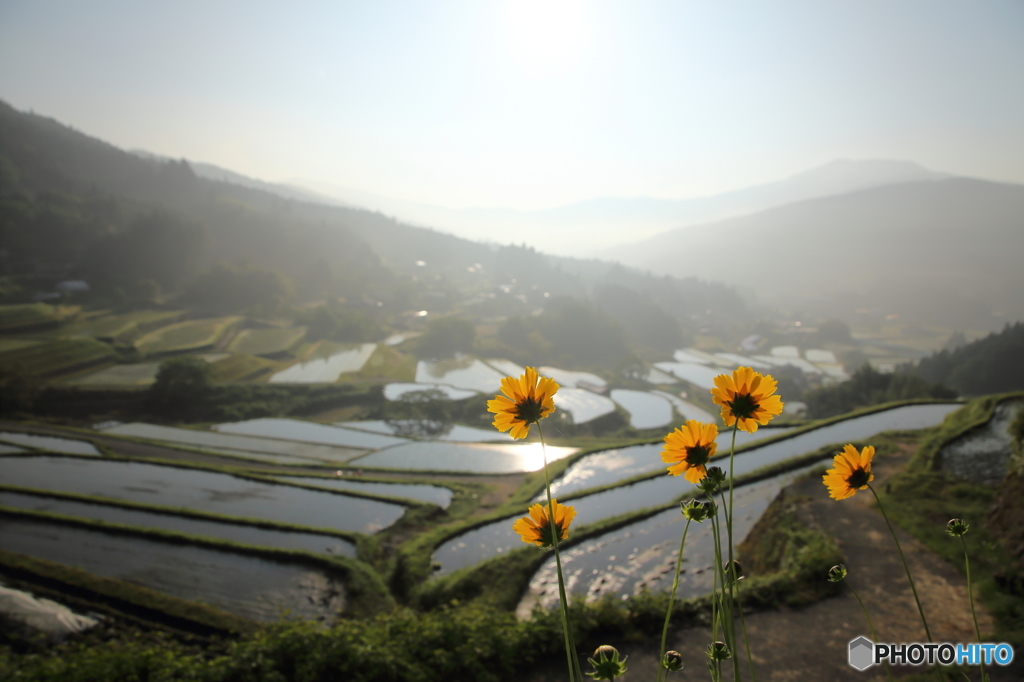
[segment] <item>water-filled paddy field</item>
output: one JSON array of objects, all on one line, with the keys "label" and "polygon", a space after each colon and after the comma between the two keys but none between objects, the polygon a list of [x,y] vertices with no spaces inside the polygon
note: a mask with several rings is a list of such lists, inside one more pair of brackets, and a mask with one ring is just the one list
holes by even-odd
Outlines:
[{"label": "water-filled paddy field", "polygon": [[99,576],[123,580],[176,597],[192,601],[201,601],[241,617],[267,622],[275,621],[286,613],[298,618],[331,619],[345,605],[344,583],[328,571],[292,561],[271,560],[228,551],[186,544],[170,543],[48,522],[0,515],[0,544],[6,550],[76,567]]},{"label": "water-filled paddy field", "polygon": [[326,529],[371,533],[390,526],[404,513],[404,507],[396,504],[292,486],[255,481],[217,472],[144,463],[51,456],[25,456],[11,455],[4,458],[0,482],[5,485],[102,497],[163,506],[186,508],[244,518],[259,519]]},{"label": "water-filled paddy field", "polygon": [[[582,457],[567,469],[551,485],[552,495],[558,497],[577,493],[584,490],[605,486],[640,475],[662,470],[666,467],[660,456],[664,443],[655,443],[601,451]],[[738,431],[736,441],[737,447],[783,434],[791,430],[785,427],[779,428],[763,427],[753,434]],[[728,439],[724,449],[728,455]],[[726,438],[731,438],[731,432]]]},{"label": "water-filled paddy field", "polygon": [[330,477],[276,476],[281,480],[287,482],[293,482],[339,490],[345,490],[415,500],[437,505],[444,509],[450,505],[453,494],[450,489],[439,486],[420,484],[405,484],[354,480],[350,478]]},{"label": "water-filled paddy field", "polygon": [[[420,441],[381,450],[351,461],[352,466],[378,467],[411,471],[443,471],[482,474],[494,474],[536,471],[543,467],[543,451],[539,442],[520,444],[483,444],[424,442]],[[548,461],[556,461],[577,452],[578,448],[548,446],[547,451]]]},{"label": "water-filled paddy field", "polygon": [[133,526],[139,528],[158,529],[264,547],[289,550],[297,550],[355,557],[356,552],[355,545],[349,541],[335,536],[306,532],[278,530],[234,523],[228,523],[112,505],[74,500],[59,497],[0,490],[0,506],[23,510],[53,513],[79,518]]},{"label": "water-filled paddy field", "polygon": [[[642,590],[661,591],[670,589],[681,536],[685,520],[676,507],[581,543],[562,553],[566,590],[594,600],[609,594],[624,597],[639,594]],[[691,523],[687,537],[678,597],[684,599],[710,593],[713,581],[714,547],[710,522],[701,524]],[[734,492],[734,537],[737,544],[744,538],[782,488],[819,465],[814,464],[738,488]],[[558,603],[555,563],[552,556],[534,575],[518,607],[519,614],[528,615],[536,603],[549,607]]]},{"label": "water-filled paddy field", "polygon": [[334,383],[343,373],[360,371],[376,348],[376,344],[361,344],[359,347],[335,353],[327,357],[314,359],[296,364],[269,377],[269,383]]},{"label": "water-filled paddy field", "polygon": [[38,435],[15,432],[0,432],[0,440],[13,444],[60,453],[96,456],[100,456],[100,452],[89,442],[64,438]]},{"label": "water-filled paddy field", "polygon": [[[825,445],[858,441],[887,430],[912,430],[937,425],[952,411],[959,408],[961,404],[923,404],[899,407],[838,422],[744,451],[735,457],[735,476],[741,476],[813,451]],[[670,503],[694,488],[681,478],[665,475],[575,498],[571,503],[576,509],[576,524],[585,525],[626,513]],[[521,545],[521,541],[511,528],[516,517],[508,517],[469,531],[446,541],[436,549],[433,560],[440,564],[439,576],[469,566]],[[636,475],[636,468],[648,465],[636,463],[648,460],[651,472],[665,468],[658,455],[660,444],[621,448],[616,455],[621,457],[623,479]],[[619,470],[609,467],[602,469],[595,466],[594,478],[613,479]],[[720,436],[720,457],[713,462],[728,471],[728,445],[722,445]],[[599,465],[601,452],[581,460],[567,471],[567,475],[578,465],[577,477],[586,473],[586,460],[593,456]],[[563,502],[569,490],[562,489]]]},{"label": "water-filled paddy field", "polygon": [[196,447],[233,456],[239,456],[289,464],[317,464],[325,462],[345,462],[366,452],[366,448],[336,446],[285,440],[235,435],[196,429],[171,427],[142,423],[119,424],[103,429],[103,433],[161,441],[176,444]]},{"label": "water-filled paddy field", "polygon": [[244,421],[219,424],[213,427],[218,433],[305,442],[316,444],[368,450],[388,447],[410,442],[406,439],[400,438],[294,419],[276,418],[263,418]]}]

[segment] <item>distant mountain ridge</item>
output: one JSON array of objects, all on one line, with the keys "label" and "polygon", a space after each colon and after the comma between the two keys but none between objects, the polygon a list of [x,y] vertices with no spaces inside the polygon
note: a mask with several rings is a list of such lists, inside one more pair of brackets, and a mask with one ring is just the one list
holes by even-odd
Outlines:
[{"label": "distant mountain ridge", "polygon": [[748,215],[673,230],[616,249],[619,262],[663,274],[709,278],[738,286],[762,302],[817,314],[853,316],[857,310],[875,309],[919,322],[938,322],[976,329],[990,329],[1024,317],[1024,266],[1024,186],[963,178],[893,184],[788,204]]},{"label": "distant mountain ridge", "polygon": [[643,197],[625,198],[605,197],[542,210],[527,211],[503,208],[479,208],[451,209],[379,196],[320,183],[294,182],[321,195],[328,195],[349,203],[380,211],[406,221],[424,225],[472,239],[502,242],[505,235],[514,235],[513,239],[554,254],[590,257],[615,258],[617,246],[675,228],[741,215],[809,199],[852,192],[872,187],[909,182],[932,181],[953,177],[949,174],[931,171],[909,161],[881,160],[837,160],[779,181],[761,184],[712,196],[678,200]]}]

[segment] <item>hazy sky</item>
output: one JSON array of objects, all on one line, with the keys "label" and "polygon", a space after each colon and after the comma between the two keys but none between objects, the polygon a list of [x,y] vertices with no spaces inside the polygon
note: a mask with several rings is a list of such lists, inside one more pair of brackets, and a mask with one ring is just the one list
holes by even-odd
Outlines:
[{"label": "hazy sky", "polygon": [[1024,183],[1024,1],[892,0],[729,2],[637,1],[389,2],[189,2],[0,0],[0,97],[19,109],[31,109],[120,146],[210,162],[265,180],[305,179],[437,205],[540,208],[601,196],[691,197],[776,180],[838,158],[892,158],[913,160],[931,169]]}]

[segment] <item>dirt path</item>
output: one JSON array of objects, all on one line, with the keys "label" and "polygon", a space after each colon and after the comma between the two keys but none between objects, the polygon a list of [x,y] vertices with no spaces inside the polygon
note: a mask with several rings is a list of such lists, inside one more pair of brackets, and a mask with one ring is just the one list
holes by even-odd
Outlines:
[{"label": "dirt path", "polygon": [[[850,581],[864,601],[881,640],[888,642],[927,642],[905,573],[885,522],[866,491],[841,502],[831,500],[818,477],[795,483],[783,492],[789,496],[811,498],[800,510],[802,520],[836,538],[846,559]],[[848,590],[841,595],[800,609],[787,608],[746,615],[758,682],[799,680],[850,681],[885,680],[884,670],[880,667],[860,673],[846,665],[848,641],[870,633],[858,603]],[[970,642],[975,640],[965,580],[960,572],[903,531],[896,529],[913,576],[935,641]],[[704,651],[711,639],[710,628],[682,628],[670,633],[668,648],[681,652],[685,663],[685,673],[670,675],[669,680],[709,679]],[[630,672],[618,679],[627,682],[654,680],[656,673],[656,641],[615,645],[629,657]],[[897,475],[912,453],[909,446],[875,464],[876,484],[883,487],[888,476]],[[1013,671],[992,670],[992,681],[1021,680],[1019,667]],[[564,678],[564,673],[552,667],[547,674],[533,678],[533,682],[553,682]],[[991,631],[991,617],[977,604],[981,632]],[[897,677],[921,671],[916,667],[893,669]],[[751,679],[742,655],[744,680]],[[731,668],[723,679],[733,680]]]}]

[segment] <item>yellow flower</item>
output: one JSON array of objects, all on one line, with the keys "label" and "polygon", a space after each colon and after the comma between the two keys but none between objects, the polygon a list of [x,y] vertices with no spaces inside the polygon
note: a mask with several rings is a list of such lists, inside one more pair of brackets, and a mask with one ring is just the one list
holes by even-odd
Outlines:
[{"label": "yellow flower", "polygon": [[865,446],[860,454],[852,444],[847,444],[842,452],[834,456],[834,468],[827,471],[823,478],[823,483],[828,487],[830,496],[838,501],[853,496],[857,490],[865,489],[874,478],[871,472],[871,462],[876,450],[873,446]]},{"label": "yellow flower", "polygon": [[715,424],[707,424],[694,420],[690,420],[664,437],[665,447],[661,454],[663,461],[675,465],[668,467],[668,473],[675,476],[685,473],[685,477],[688,482],[696,484],[706,476],[706,464],[716,453],[717,446],[715,442],[719,430]]},{"label": "yellow flower", "polygon": [[528,435],[530,425],[550,415],[555,409],[552,396],[557,392],[559,386],[553,379],[539,377],[535,368],[527,367],[524,374],[518,379],[506,376],[502,381],[502,394],[496,395],[495,399],[488,401],[488,411],[497,414],[492,425],[501,432],[510,431],[513,439],[522,439]]},{"label": "yellow flower", "polygon": [[739,367],[730,375],[723,374],[714,378],[715,388],[711,389],[714,403],[721,406],[721,415],[726,427],[738,423],[738,429],[751,433],[757,430],[758,424],[765,425],[775,416],[780,415],[784,407],[780,397],[774,394],[777,388],[777,381],[769,375],[763,375],[748,367]]},{"label": "yellow flower", "polygon": [[[530,517],[523,517],[514,523],[513,530],[519,534],[523,542],[549,548],[553,543],[548,505],[544,503],[537,503],[529,508]],[[553,499],[552,504],[555,510],[555,525],[559,532],[559,539],[563,540],[568,538],[569,527],[576,514],[574,507],[562,505]]]}]

